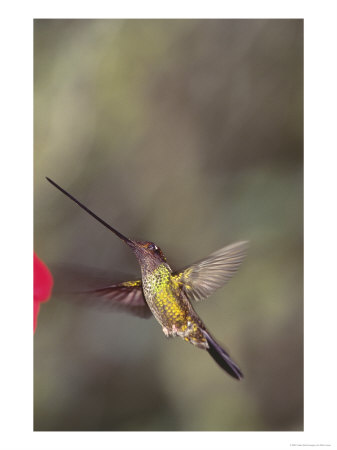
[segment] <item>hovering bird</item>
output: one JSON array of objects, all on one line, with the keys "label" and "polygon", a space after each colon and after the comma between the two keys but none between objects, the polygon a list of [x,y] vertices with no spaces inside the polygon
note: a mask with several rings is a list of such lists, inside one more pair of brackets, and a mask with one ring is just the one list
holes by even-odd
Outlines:
[{"label": "hovering bird", "polygon": [[193,308],[191,302],[201,300],[206,298],[223,285],[234,275],[246,254],[247,242],[240,242],[224,247],[205,258],[179,271],[173,271],[167,262],[166,258],[160,248],[152,242],[131,240],[112,227],[48,177],[45,177],[48,181],[126,243],[135,255],[141,268],[141,279],[114,284],[101,288],[88,291],[91,295],[103,298],[136,315],[145,318],[154,316],[161,326],[166,337],[173,337],[178,336],[199,348],[206,350],[223,370],[236,379],[243,379],[243,374],[224,349],[217,343]]}]

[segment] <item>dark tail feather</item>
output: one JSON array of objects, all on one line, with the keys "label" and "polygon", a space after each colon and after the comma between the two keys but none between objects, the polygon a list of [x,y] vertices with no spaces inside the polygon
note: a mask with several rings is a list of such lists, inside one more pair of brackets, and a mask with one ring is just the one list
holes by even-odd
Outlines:
[{"label": "dark tail feather", "polygon": [[221,368],[225,370],[228,374],[235,378],[239,380],[244,377],[238,366],[233,362],[228,354],[210,335],[207,331],[203,330],[202,331],[209,345],[208,352]]}]

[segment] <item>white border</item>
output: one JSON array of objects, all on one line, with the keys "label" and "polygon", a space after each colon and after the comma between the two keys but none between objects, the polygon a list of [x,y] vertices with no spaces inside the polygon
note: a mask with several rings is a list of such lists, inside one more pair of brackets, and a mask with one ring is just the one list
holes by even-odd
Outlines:
[{"label": "white border", "polygon": [[[1,151],[2,216],[1,220],[2,252],[2,276],[1,367],[1,421],[0,447],[6,449],[65,449],[160,448],[225,448],[230,450],[243,449],[286,449],[292,444],[303,446],[315,446],[326,444],[336,447],[336,341],[336,249],[337,216],[336,211],[336,152],[337,97],[336,93],[337,15],[335,0],[305,1],[227,1],[187,2],[180,1],[160,2],[128,1],[118,4],[100,1],[82,2],[60,0],[56,2],[13,2],[1,7],[2,26],[1,31],[2,146]],[[32,54],[33,45],[32,37],[34,18],[89,18],[102,17],[155,18],[160,17],[175,18],[305,18],[305,432],[280,432],[166,433],[32,432],[32,338],[31,313],[32,271]]]}]

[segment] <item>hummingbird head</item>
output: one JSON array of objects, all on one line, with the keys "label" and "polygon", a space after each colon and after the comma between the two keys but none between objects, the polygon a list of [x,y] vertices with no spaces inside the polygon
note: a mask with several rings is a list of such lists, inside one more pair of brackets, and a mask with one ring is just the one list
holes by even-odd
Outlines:
[{"label": "hummingbird head", "polygon": [[131,245],[129,244],[136,256],[140,263],[144,262],[146,260],[152,261],[155,264],[159,264],[163,262],[166,262],[166,258],[161,250],[157,245],[152,242],[148,241],[132,241]]}]

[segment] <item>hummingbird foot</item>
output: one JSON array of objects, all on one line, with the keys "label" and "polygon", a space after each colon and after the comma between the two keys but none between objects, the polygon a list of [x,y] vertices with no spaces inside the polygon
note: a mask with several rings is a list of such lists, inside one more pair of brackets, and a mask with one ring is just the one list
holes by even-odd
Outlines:
[{"label": "hummingbird foot", "polygon": [[179,329],[175,326],[177,325],[174,325],[170,328],[166,327],[162,327],[162,330],[164,334],[167,338],[174,337],[181,334],[180,333]]},{"label": "hummingbird foot", "polygon": [[170,328],[166,327],[162,327],[162,330],[165,336],[169,338],[170,337],[174,337],[179,336],[184,338],[188,332],[187,332],[186,328],[185,330],[182,330],[175,325],[172,325]]},{"label": "hummingbird foot", "polygon": [[162,327],[163,332],[167,338],[174,337],[178,336],[184,340],[202,349],[208,349],[209,347],[208,343],[197,324],[196,324],[188,320],[187,325],[179,327],[175,324],[170,327]]},{"label": "hummingbird foot", "polygon": [[192,322],[188,321],[187,324],[187,326],[185,326],[181,329],[179,329],[175,326],[174,325],[175,330],[175,334],[185,339],[185,338],[189,338],[189,336],[194,330],[194,325]]},{"label": "hummingbird foot", "polygon": [[171,334],[168,329],[169,328],[163,327],[162,330],[164,334],[167,338],[171,337]]},{"label": "hummingbird foot", "polygon": [[207,349],[208,345],[207,341],[204,337],[199,328],[198,325],[190,321],[188,321],[186,326],[183,327],[179,329],[176,329],[176,331],[175,335],[177,335],[186,341],[198,347],[199,348],[203,349]]}]

